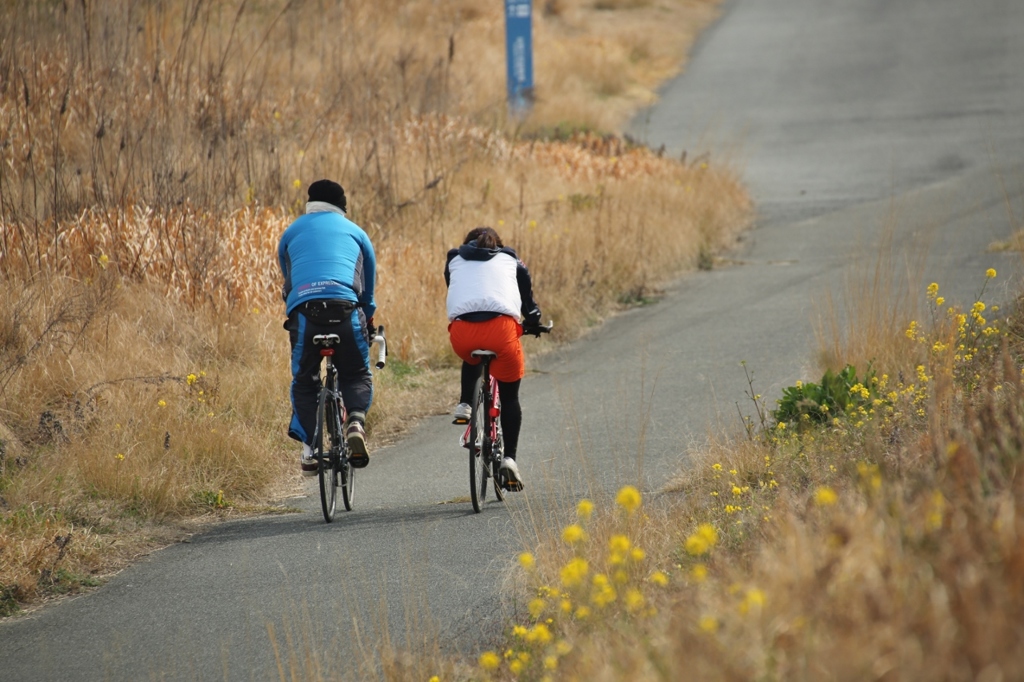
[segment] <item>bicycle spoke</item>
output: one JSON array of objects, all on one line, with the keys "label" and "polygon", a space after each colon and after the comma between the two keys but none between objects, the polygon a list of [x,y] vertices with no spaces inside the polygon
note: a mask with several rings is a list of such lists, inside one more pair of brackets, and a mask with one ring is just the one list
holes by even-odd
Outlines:
[{"label": "bicycle spoke", "polygon": [[489,466],[484,449],[486,445],[486,399],[485,395],[486,387],[483,374],[486,370],[486,363],[482,363],[481,376],[477,379],[473,394],[473,400],[471,407],[469,457],[471,500],[475,512],[480,513],[485,498]]},{"label": "bicycle spoke", "polygon": [[318,437],[314,443],[314,447],[319,458],[318,477],[322,507],[324,518],[327,523],[332,523],[336,507],[336,469],[332,461],[332,449],[337,441],[338,435],[335,429],[335,406],[333,400],[328,398],[329,389],[325,386],[321,391],[318,403],[317,424]]},{"label": "bicycle spoke", "polygon": [[342,498],[346,511],[352,511],[353,505],[355,469],[351,466],[348,456],[348,446],[343,437],[342,429],[340,418],[342,411],[339,407],[338,414],[337,431],[339,434],[339,441],[340,449],[338,479],[342,492]]}]

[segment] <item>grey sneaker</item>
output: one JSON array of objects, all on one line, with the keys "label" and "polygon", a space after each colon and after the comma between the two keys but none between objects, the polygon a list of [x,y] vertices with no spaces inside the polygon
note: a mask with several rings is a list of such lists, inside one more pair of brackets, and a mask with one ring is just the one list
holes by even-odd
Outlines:
[{"label": "grey sneaker", "polygon": [[308,477],[316,476],[318,469],[318,462],[313,457],[313,453],[311,447],[303,442],[302,447],[302,452],[300,458],[300,467],[302,475]]},{"label": "grey sneaker", "polygon": [[507,489],[511,491],[519,491],[523,489],[523,485],[516,461],[508,457],[502,459],[500,467],[500,472],[504,475],[506,483]]},{"label": "grey sneaker", "polygon": [[470,405],[466,403],[459,403],[456,407],[453,413],[454,423],[457,424],[464,424],[469,422],[471,417],[472,409]]}]

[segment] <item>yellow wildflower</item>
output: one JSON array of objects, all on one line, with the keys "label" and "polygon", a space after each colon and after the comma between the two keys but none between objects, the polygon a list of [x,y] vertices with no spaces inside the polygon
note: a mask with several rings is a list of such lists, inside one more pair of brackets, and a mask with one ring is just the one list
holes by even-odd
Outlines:
[{"label": "yellow wildflower", "polygon": [[526,637],[526,640],[531,643],[547,644],[552,638],[551,632],[545,623],[540,623],[531,628]]},{"label": "yellow wildflower", "polygon": [[625,552],[629,550],[631,546],[630,540],[627,536],[620,534],[616,534],[611,537],[609,541],[609,550],[613,552]]},{"label": "yellow wildflower", "polygon": [[697,534],[704,538],[708,545],[713,547],[717,544],[718,538],[718,533],[714,526],[708,523],[698,525]]},{"label": "yellow wildflower", "polygon": [[620,489],[616,497],[616,503],[629,513],[633,513],[641,504],[641,493],[633,485],[627,485]]},{"label": "yellow wildflower", "polygon": [[663,587],[667,585],[669,581],[668,577],[663,571],[657,570],[651,575],[650,580],[655,584],[659,586]]},{"label": "yellow wildflower", "polygon": [[531,570],[535,566],[535,561],[534,556],[528,552],[524,552],[519,555],[518,560],[520,566],[527,570]]},{"label": "yellow wildflower", "polygon": [[831,488],[827,486],[821,486],[816,489],[814,496],[814,501],[817,506],[830,506],[836,504],[838,497],[835,491]]},{"label": "yellow wildflower", "polygon": [[480,667],[486,670],[494,670],[498,668],[501,662],[500,658],[494,651],[487,651],[480,655],[478,662],[479,662]]},{"label": "yellow wildflower", "polygon": [[701,631],[711,634],[715,633],[718,629],[718,621],[713,616],[705,615],[700,618],[698,625]]},{"label": "yellow wildflower", "polygon": [[585,559],[577,557],[571,560],[561,569],[560,574],[561,580],[563,585],[570,588],[580,585],[590,570],[588,563]]},{"label": "yellow wildflower", "polygon": [[756,588],[751,588],[746,593],[739,607],[740,613],[745,614],[753,609],[758,609],[764,604],[765,598],[764,593],[760,590]]},{"label": "yellow wildflower", "polygon": [[577,544],[586,540],[587,536],[583,528],[576,524],[572,524],[565,527],[562,534],[562,538],[565,543],[571,545]]},{"label": "yellow wildflower", "polygon": [[684,545],[685,550],[692,556],[700,556],[708,552],[710,546],[704,538],[697,534],[693,534],[688,537]]},{"label": "yellow wildflower", "polygon": [[594,590],[591,596],[591,602],[600,608],[616,600],[617,596],[615,589],[604,574],[599,574],[594,576],[593,581]]},{"label": "yellow wildflower", "polygon": [[582,520],[588,520],[592,514],[594,506],[590,500],[586,499],[582,499],[578,504],[577,509],[577,516]]},{"label": "yellow wildflower", "polygon": [[641,609],[647,603],[642,593],[637,588],[630,588],[626,590],[624,599],[628,611],[635,613]]},{"label": "yellow wildflower", "polygon": [[986,277],[989,278],[994,278],[997,276],[997,272],[994,268],[990,268],[986,270]]}]

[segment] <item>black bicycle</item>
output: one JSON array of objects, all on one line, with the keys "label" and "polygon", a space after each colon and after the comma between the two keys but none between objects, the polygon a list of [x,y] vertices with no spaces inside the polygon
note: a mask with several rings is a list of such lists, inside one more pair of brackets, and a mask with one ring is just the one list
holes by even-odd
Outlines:
[{"label": "black bicycle", "polygon": [[[323,515],[327,523],[332,522],[336,508],[337,489],[341,488],[343,501],[346,511],[351,511],[353,499],[355,470],[351,465],[349,447],[343,433],[346,411],[338,384],[338,374],[332,360],[334,348],[340,341],[340,337],[334,333],[314,335],[313,344],[321,347],[320,354],[325,360],[321,373],[322,386],[318,398],[317,419],[313,442],[313,456],[318,462],[318,477]],[[380,326],[372,334],[371,343],[378,343],[378,357],[375,367],[379,369],[385,367],[386,351],[386,341],[384,335],[384,327]]]},{"label": "black bicycle", "polygon": [[[472,355],[481,359],[479,373],[473,391],[469,422],[455,421],[468,424],[460,442],[469,449],[469,463],[471,498],[474,511],[479,514],[486,498],[489,479],[492,483],[496,499],[503,502],[505,492],[513,489],[507,478],[501,471],[504,443],[500,423],[501,406],[497,382],[489,372],[490,362],[497,356],[493,351],[480,349],[472,351]],[[524,333],[538,337],[552,329],[553,322],[546,325],[524,327]]]}]

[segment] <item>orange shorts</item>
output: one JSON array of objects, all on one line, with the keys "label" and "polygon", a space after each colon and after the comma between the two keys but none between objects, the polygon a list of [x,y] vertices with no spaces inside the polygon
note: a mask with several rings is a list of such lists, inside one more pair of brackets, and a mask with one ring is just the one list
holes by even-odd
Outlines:
[{"label": "orange shorts", "polygon": [[498,381],[513,382],[522,378],[525,373],[525,362],[520,338],[523,332],[520,324],[510,316],[502,315],[483,322],[472,322],[457,320],[449,324],[450,340],[454,351],[462,359],[473,366],[481,361],[470,354],[474,350],[493,350],[497,355],[490,365],[490,372]]}]

